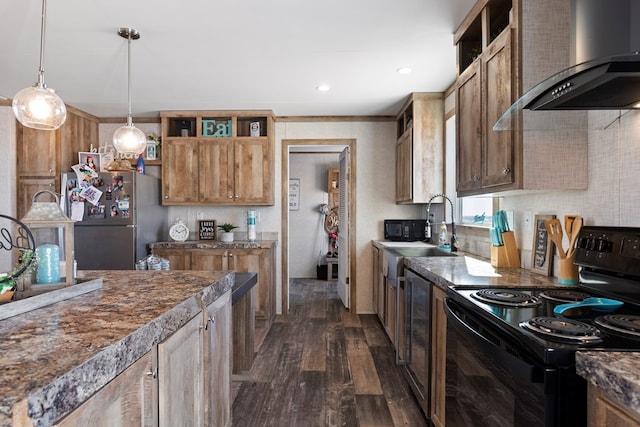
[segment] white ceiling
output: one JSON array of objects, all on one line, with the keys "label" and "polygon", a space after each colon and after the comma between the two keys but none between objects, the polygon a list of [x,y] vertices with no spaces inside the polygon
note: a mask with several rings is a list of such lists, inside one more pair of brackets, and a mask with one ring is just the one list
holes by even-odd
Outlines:
[{"label": "white ceiling", "polygon": [[[118,27],[132,27],[141,32],[141,39],[132,42],[132,106],[134,117],[155,116],[159,110],[198,109],[270,109],[278,116],[334,115],[395,115],[409,92],[444,91],[455,78],[455,53],[452,34],[476,0],[329,0],[313,3],[302,0],[183,0],[179,2],[160,0],[48,0],[47,5],[47,22],[45,54],[45,81],[68,104],[99,117],[124,117],[127,110],[127,40],[116,35]],[[22,88],[33,85],[37,78],[42,0],[1,0],[0,8],[0,96],[11,98]],[[323,82],[331,86],[330,92],[319,92],[315,88]],[[412,74],[397,74],[398,67],[412,67]]]}]

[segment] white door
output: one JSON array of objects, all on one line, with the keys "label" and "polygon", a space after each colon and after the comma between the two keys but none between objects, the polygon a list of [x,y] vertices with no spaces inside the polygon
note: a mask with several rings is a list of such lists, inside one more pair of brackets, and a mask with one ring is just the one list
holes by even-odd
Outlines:
[{"label": "white door", "polygon": [[348,193],[350,178],[350,172],[349,167],[350,161],[349,148],[347,147],[341,153],[339,159],[339,214],[338,237],[338,281],[337,288],[339,296],[346,308],[350,308],[350,297],[349,280],[350,272],[349,233],[349,200]]}]

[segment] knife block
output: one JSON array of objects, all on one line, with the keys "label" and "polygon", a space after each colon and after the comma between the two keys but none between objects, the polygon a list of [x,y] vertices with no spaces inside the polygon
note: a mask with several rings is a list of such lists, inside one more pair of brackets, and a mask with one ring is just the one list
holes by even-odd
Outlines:
[{"label": "knife block", "polygon": [[520,260],[516,243],[514,232],[510,231],[502,233],[503,246],[491,246],[491,265],[495,267],[520,268]]}]

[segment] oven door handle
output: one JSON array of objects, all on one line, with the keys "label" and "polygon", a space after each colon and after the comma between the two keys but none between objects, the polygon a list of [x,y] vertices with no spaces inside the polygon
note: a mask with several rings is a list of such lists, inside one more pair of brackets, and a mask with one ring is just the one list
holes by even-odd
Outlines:
[{"label": "oven door handle", "polygon": [[448,325],[454,327],[463,334],[474,341],[487,356],[491,357],[495,365],[508,371],[511,375],[519,377],[526,381],[533,383],[542,383],[544,380],[544,369],[535,365],[529,363],[510,353],[505,349],[500,347],[464,322],[451,307],[458,305],[449,298],[445,298],[444,302]]}]

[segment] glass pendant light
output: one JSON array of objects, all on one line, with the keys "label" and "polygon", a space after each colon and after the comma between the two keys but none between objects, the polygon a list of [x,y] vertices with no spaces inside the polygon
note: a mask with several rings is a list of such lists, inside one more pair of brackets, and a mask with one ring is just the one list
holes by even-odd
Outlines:
[{"label": "glass pendant light", "polygon": [[119,153],[137,155],[141,154],[146,148],[146,138],[145,134],[134,126],[132,122],[131,101],[131,41],[136,40],[140,38],[140,33],[134,29],[128,28],[119,28],[118,35],[128,39],[128,108],[127,123],[115,131],[113,137],[113,143],[114,147]]},{"label": "glass pendant light", "polygon": [[44,81],[44,57],[45,35],[46,11],[46,0],[43,0],[42,5],[41,35],[40,50],[40,60],[38,72],[38,80],[34,86],[23,89],[16,94],[13,99],[12,107],[17,120],[23,125],[27,127],[42,130],[54,130],[60,127],[64,123],[67,113],[65,104],[53,89],[47,87]]}]

